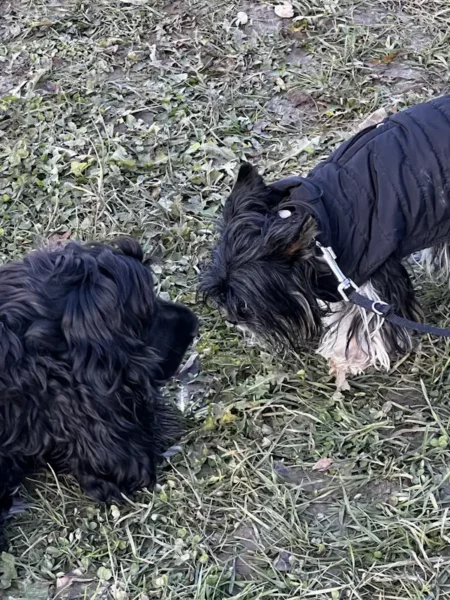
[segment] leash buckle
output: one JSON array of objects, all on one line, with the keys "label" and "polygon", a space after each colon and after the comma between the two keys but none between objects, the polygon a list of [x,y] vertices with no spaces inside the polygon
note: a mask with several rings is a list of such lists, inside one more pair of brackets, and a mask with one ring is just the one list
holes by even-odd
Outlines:
[{"label": "leash buckle", "polygon": [[350,279],[346,278],[338,285],[337,290],[345,302],[350,302],[350,300],[346,292],[350,290],[358,292],[359,290],[358,286]]},{"label": "leash buckle", "polygon": [[351,289],[358,292],[359,290],[358,286],[349,278],[344,275],[336,261],[336,255],[331,247],[325,247],[316,240],[316,244],[321,252],[323,257],[339,283],[337,289],[338,292],[345,302],[351,302],[346,292]]}]

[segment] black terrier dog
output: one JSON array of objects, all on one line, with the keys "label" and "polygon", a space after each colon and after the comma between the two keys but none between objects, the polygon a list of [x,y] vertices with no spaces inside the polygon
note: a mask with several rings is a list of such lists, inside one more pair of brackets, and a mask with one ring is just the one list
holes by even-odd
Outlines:
[{"label": "black terrier dog", "polygon": [[166,450],[182,433],[181,413],[163,401],[157,386],[175,374],[188,347],[197,333],[198,320],[188,308],[156,297],[151,269],[143,262],[143,253],[139,243],[131,239],[122,239],[113,245],[70,243],[61,248],[32,252],[21,262],[14,262],[0,267],[0,509],[4,516],[11,505],[11,494],[27,474],[49,465],[58,473],[71,473],[86,493],[95,500],[120,502],[123,494],[128,495],[140,488],[153,486],[156,480],[157,466]]},{"label": "black terrier dog", "polygon": [[275,345],[297,349],[317,340],[320,354],[329,360],[331,373],[336,375],[338,387],[347,388],[346,375],[360,373],[370,365],[389,369],[391,357],[412,350],[417,340],[408,330],[385,321],[381,313],[368,312],[348,302],[338,291],[338,282],[324,256],[323,248],[332,248],[341,271],[372,301],[389,303],[397,313],[411,321],[421,322],[422,313],[403,259],[418,251],[429,272],[447,281],[450,269],[450,95],[394,114],[379,124],[364,130],[343,144],[326,160],[313,169],[306,178],[292,177],[267,186],[251,165],[243,164],[231,194],[225,204],[219,242],[214,252],[212,263],[203,275],[200,290],[223,309],[228,319]]}]

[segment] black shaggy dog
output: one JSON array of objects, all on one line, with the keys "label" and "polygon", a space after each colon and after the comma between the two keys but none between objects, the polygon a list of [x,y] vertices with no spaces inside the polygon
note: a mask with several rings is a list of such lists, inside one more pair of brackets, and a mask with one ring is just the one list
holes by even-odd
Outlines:
[{"label": "black shaggy dog", "polygon": [[391,358],[414,349],[417,340],[408,329],[387,323],[380,311],[366,312],[338,293],[338,283],[323,255],[322,248],[332,248],[340,269],[376,307],[382,302],[389,304],[397,314],[411,321],[421,321],[423,317],[404,259],[419,251],[429,274],[448,283],[450,279],[450,95],[396,113],[375,126],[365,129],[345,142],[305,177],[295,176],[268,185],[251,165],[242,165],[231,194],[225,204],[219,239],[210,265],[203,275],[201,286],[203,294],[221,308],[228,319],[278,347],[300,348],[315,343],[320,354],[329,360],[330,372],[336,375],[338,387],[347,387],[346,376],[361,373],[370,366],[389,369]]},{"label": "black shaggy dog", "polygon": [[34,472],[48,464],[58,473],[72,473],[86,494],[99,501],[116,501],[140,488],[154,486],[158,466],[163,454],[183,431],[178,411],[165,403],[158,392],[158,385],[174,375],[198,328],[197,318],[188,308],[156,297],[151,269],[143,262],[143,250],[134,239],[122,239],[113,245],[70,243],[59,249],[35,251],[20,261],[0,267],[0,511],[5,515],[11,505],[11,495],[27,473]]}]

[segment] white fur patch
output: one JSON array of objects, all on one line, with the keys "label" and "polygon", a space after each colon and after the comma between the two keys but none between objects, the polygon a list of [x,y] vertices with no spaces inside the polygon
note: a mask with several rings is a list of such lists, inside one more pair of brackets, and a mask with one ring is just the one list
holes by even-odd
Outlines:
[{"label": "white fur patch", "polygon": [[[388,370],[390,366],[390,357],[383,340],[381,330],[384,320],[381,316],[369,312],[355,305],[343,302],[330,304],[330,311],[324,318],[323,322],[325,329],[317,353],[329,361],[330,373],[335,376],[338,389],[348,389],[347,376],[360,374],[370,366],[380,369]],[[360,287],[360,293],[372,300],[379,301],[383,300],[369,281]],[[362,321],[364,334],[358,339],[352,338],[348,341],[349,330],[356,318]]]},{"label": "white fur patch", "polygon": [[237,324],[239,325],[236,325],[236,329],[240,331],[243,335],[244,339],[246,343],[249,347],[254,347],[258,345],[258,339],[254,332],[245,325],[241,324]]},{"label": "white fur patch", "polygon": [[442,283],[450,283],[450,250],[449,245],[445,243],[430,248],[424,249],[421,253],[419,264],[423,266],[428,276],[429,276],[436,281]]}]

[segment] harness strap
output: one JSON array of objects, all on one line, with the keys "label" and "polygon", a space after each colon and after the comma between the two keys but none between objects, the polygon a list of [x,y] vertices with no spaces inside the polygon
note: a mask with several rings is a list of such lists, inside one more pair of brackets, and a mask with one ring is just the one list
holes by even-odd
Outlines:
[{"label": "harness strap", "polygon": [[359,292],[359,289],[353,281],[343,274],[336,261],[336,256],[332,248],[323,246],[316,240],[316,245],[321,252],[323,257],[338,281],[338,291],[345,302],[349,302],[380,316],[394,325],[400,327],[413,330],[422,334],[427,334],[450,338],[450,330],[412,321],[396,314],[392,306],[384,302],[371,300]]}]

